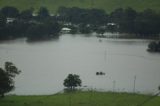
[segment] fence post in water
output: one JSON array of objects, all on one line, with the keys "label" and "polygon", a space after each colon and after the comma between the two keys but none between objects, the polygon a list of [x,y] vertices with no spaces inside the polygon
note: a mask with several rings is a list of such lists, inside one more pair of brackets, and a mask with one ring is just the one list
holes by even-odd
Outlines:
[{"label": "fence post in water", "polygon": [[115,88],[116,82],[114,79],[113,84],[113,92],[115,92]]},{"label": "fence post in water", "polygon": [[136,85],[136,74],[134,77],[134,82],[133,89],[133,93],[135,93]]}]

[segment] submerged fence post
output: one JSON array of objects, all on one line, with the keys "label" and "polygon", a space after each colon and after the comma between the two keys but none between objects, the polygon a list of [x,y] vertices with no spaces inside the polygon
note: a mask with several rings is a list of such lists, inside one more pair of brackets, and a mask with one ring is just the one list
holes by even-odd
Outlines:
[{"label": "submerged fence post", "polygon": [[136,85],[136,74],[134,77],[134,82],[133,89],[133,93],[135,93]]}]

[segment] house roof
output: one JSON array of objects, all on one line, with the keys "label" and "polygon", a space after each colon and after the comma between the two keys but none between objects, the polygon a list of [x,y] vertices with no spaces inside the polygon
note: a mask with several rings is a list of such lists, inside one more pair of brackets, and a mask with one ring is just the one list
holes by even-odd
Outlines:
[{"label": "house roof", "polygon": [[61,29],[63,30],[61,31],[70,31],[72,29],[65,27]]}]

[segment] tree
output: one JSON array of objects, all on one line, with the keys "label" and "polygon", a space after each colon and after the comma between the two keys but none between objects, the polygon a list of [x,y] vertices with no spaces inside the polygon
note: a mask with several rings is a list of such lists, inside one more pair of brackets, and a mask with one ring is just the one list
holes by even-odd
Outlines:
[{"label": "tree", "polygon": [[79,32],[83,34],[87,34],[91,33],[91,31],[90,27],[84,24],[80,24],[79,27]]},{"label": "tree", "polygon": [[158,42],[152,41],[154,42],[150,42],[148,46],[148,51],[153,52],[160,52],[160,42]]},{"label": "tree", "polygon": [[18,9],[14,7],[7,6],[1,9],[1,13],[5,15],[7,17],[15,18],[18,17],[19,13],[19,10]]},{"label": "tree", "polygon": [[19,74],[21,71],[11,62],[5,62],[4,70],[3,68],[0,68],[0,93],[1,97],[4,97],[4,94],[9,92],[14,89],[14,82],[13,78],[15,78],[15,76]]},{"label": "tree", "polygon": [[1,13],[0,14],[0,28],[4,27],[6,25],[6,21],[7,21],[5,16]]},{"label": "tree", "polygon": [[103,35],[105,32],[105,27],[99,27],[98,29],[97,27],[96,33],[100,35]]},{"label": "tree", "polygon": [[50,14],[47,8],[43,7],[40,7],[39,11],[38,12],[38,16],[40,20],[46,19],[47,18],[51,15]]},{"label": "tree", "polygon": [[144,12],[139,13],[136,19],[135,18],[135,23],[136,33],[138,33],[142,35],[145,35],[147,38],[147,36],[158,37],[158,35],[160,32],[159,28],[160,26],[160,22],[159,18],[160,20],[160,15],[154,11],[150,9],[147,9],[143,11]]},{"label": "tree", "polygon": [[32,7],[31,9],[25,10],[20,13],[20,18],[26,20],[30,20],[32,17],[33,11],[34,9]]},{"label": "tree", "polygon": [[70,22],[74,24],[83,24],[88,25],[86,24],[93,25],[99,25],[97,26],[104,25],[106,22],[107,24],[108,18],[108,14],[106,14],[104,10],[98,9],[84,9],[76,7],[67,8],[65,7],[60,7],[58,11],[59,15],[59,20],[63,21],[64,22]]},{"label": "tree", "polygon": [[115,10],[111,13],[110,14],[110,18],[111,22],[121,25],[124,21],[125,20],[124,17],[125,16],[124,13],[125,15],[124,10],[123,8],[119,8]]},{"label": "tree", "polygon": [[124,12],[124,18],[125,20],[123,24],[123,31],[130,33],[134,33],[135,32],[135,28],[134,24],[137,14],[137,12],[131,8],[129,7],[125,9]]},{"label": "tree", "polygon": [[81,80],[79,77],[79,75],[73,74],[69,74],[68,76],[64,81],[63,85],[69,89],[72,90],[76,88],[74,87],[81,86],[82,81]]},{"label": "tree", "polygon": [[29,28],[27,30],[27,37],[28,41],[45,40],[49,40],[47,39],[55,38],[59,37],[59,33],[61,29],[61,27],[59,23],[50,21],[48,19],[48,22],[46,22],[38,24],[31,24]]}]

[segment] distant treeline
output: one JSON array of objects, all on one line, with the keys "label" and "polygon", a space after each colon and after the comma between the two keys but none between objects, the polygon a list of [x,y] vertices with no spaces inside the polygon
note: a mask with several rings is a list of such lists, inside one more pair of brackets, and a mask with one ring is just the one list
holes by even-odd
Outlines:
[{"label": "distant treeline", "polygon": [[17,8],[13,7],[5,7],[0,10],[0,40],[5,40],[19,38],[26,37],[28,41],[37,40],[44,40],[52,38],[56,38],[59,37],[59,33],[61,29],[61,28],[60,24],[56,21],[55,17],[50,16],[50,15],[47,9],[43,7],[41,7],[37,15],[35,16],[34,17],[33,10],[34,9],[23,10],[25,11],[19,12]]},{"label": "distant treeline", "polygon": [[0,9],[0,40],[11,39],[23,37],[25,37],[29,40],[49,39],[54,37],[58,37],[62,27],[67,27],[71,29],[71,33],[87,33],[96,32],[100,34],[102,34],[107,31],[108,32],[112,32],[127,33],[136,35],[138,37],[158,37],[160,33],[160,13],[158,13],[150,9],[147,9],[142,12],[138,12],[131,8],[125,8],[127,9],[119,8],[114,11],[110,13],[106,13],[104,10],[98,9],[85,9],[74,7],[71,8],[61,7],[58,9],[57,14],[51,15],[47,9],[48,8],[42,7],[40,8],[37,14],[33,13],[34,9],[30,9],[26,10],[20,12],[17,8],[13,7],[5,7]]},{"label": "distant treeline", "polygon": [[157,37],[160,33],[160,13],[156,13],[156,12],[150,9],[147,9],[142,12],[138,12],[133,9],[128,7],[129,8],[123,9],[124,8],[119,8],[109,14],[107,14],[104,10],[94,9],[83,9],[74,7],[72,8],[61,7],[58,12],[59,14],[59,19],[64,21],[70,23],[83,26],[84,27],[79,27],[83,29],[81,30],[90,29],[99,32],[99,33],[103,33],[103,31],[116,32],[125,33],[134,34],[138,37]]}]

